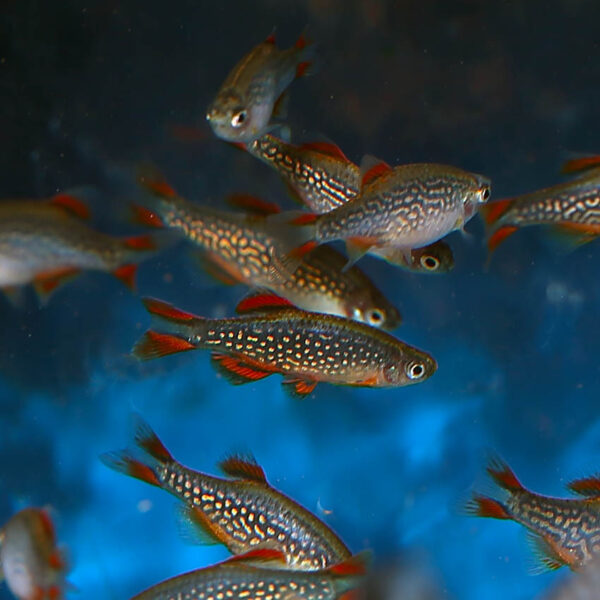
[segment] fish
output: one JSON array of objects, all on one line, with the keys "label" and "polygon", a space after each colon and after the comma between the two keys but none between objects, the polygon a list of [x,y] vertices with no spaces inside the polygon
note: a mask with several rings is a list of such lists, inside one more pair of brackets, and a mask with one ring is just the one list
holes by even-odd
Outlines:
[{"label": "fish", "polygon": [[[289,301],[289,305],[312,311],[349,317],[385,329],[393,329],[399,325],[402,319],[399,311],[383,294],[362,270],[355,268],[344,271],[345,258],[332,248],[319,248],[303,257],[294,271],[285,271],[283,259],[290,248],[281,237],[277,228],[263,216],[278,209],[262,200],[246,196],[229,200],[239,208],[252,209],[256,214],[249,215],[218,210],[198,205],[178,195],[170,185],[153,175],[142,177],[140,182],[151,194],[143,200],[145,207],[137,206],[137,220],[148,225],[168,228],[175,231],[202,250],[201,262],[204,268],[222,283],[231,284],[241,283],[258,290],[258,296],[263,299],[270,294],[274,302],[276,296]],[[245,298],[239,306],[240,310],[252,302]]]},{"label": "fish", "polygon": [[131,600],[170,600],[181,598],[188,600],[211,600],[216,599],[245,600],[349,600],[356,597],[353,592],[361,586],[367,571],[367,554],[359,554],[343,562],[318,571],[287,570],[280,567],[283,557],[277,551],[252,551],[245,555],[233,557],[218,564],[179,575],[158,584],[133,597]]},{"label": "fish", "polygon": [[68,585],[65,579],[67,567],[64,551],[57,547],[54,527],[48,510],[30,507],[15,513],[0,530],[0,572],[14,596],[20,600],[58,600],[63,597],[63,592]]},{"label": "fish", "polygon": [[315,515],[270,485],[263,470],[253,459],[233,456],[221,462],[220,468],[227,478],[217,477],[190,469],[175,460],[155,433],[139,415],[135,415],[135,444],[142,453],[141,459],[127,450],[103,454],[100,459],[110,468],[166,490],[183,502],[179,514],[183,533],[194,541],[223,544],[234,554],[241,554],[259,548],[276,550],[284,554],[286,568],[308,570],[323,569],[348,559],[352,554],[335,532]]},{"label": "fish", "polygon": [[[270,166],[279,174],[293,195],[312,211],[317,214],[324,214],[347,203],[357,197],[360,191],[361,173],[360,167],[348,159],[341,149],[334,143],[321,141],[306,143],[299,146],[285,141],[269,133],[246,144],[238,144],[241,148]],[[445,242],[438,242],[412,251],[409,256],[401,249],[391,247],[375,248],[371,249],[372,254],[394,265],[412,272],[427,273],[445,273],[452,269],[454,265],[452,250]]]},{"label": "fish", "polygon": [[529,530],[530,541],[542,569],[555,570],[565,565],[577,571],[600,554],[600,477],[587,477],[570,482],[566,487],[583,498],[556,498],[540,495],[525,488],[508,465],[496,457],[490,462],[487,471],[496,483],[505,493],[505,499],[502,501],[476,493],[465,507],[467,513],[477,516],[512,520],[524,526]]},{"label": "fish", "polygon": [[156,253],[161,244],[157,236],[147,235],[118,238],[92,229],[81,220],[89,217],[89,209],[80,199],[67,194],[59,194],[48,200],[21,200],[0,202],[0,289],[9,294],[22,286],[32,283],[41,300],[45,301],[61,285],[84,270],[98,270],[112,273],[130,288],[134,288],[137,265],[140,261]]},{"label": "fish", "polygon": [[[358,196],[326,214],[307,213],[290,215],[287,222],[294,226],[287,237],[295,236],[296,249],[288,256],[297,258],[317,245],[336,240],[345,240],[351,265],[373,248],[390,247],[403,250],[409,262],[411,249],[424,247],[437,241],[452,231],[463,228],[465,224],[477,211],[478,206],[489,199],[491,187],[489,179],[452,166],[424,163],[402,165],[394,168],[376,159],[368,158],[363,161],[361,191]],[[280,220],[281,215],[273,215]]]},{"label": "fish", "polygon": [[286,90],[294,80],[308,74],[314,52],[314,48],[302,34],[293,47],[283,50],[277,48],[274,34],[259,44],[240,60],[227,77],[207,110],[206,118],[216,136],[229,142],[247,142],[262,135],[272,127],[272,116],[278,113],[283,116],[287,95]]},{"label": "fish", "polygon": [[493,202],[480,209],[487,229],[487,244],[490,255],[496,250],[498,246],[519,229],[526,226],[541,225],[551,226],[555,234],[559,235],[564,243],[575,247],[593,240],[600,234],[600,170],[581,166],[580,170],[584,171],[582,175],[570,181],[522,195]]},{"label": "fish", "polygon": [[144,298],[144,305],[155,321],[155,328],[148,330],[133,347],[133,354],[141,360],[153,359],[180,352],[198,349],[211,349],[213,366],[236,385],[257,381],[275,373],[284,375],[283,388],[293,395],[302,397],[312,393],[319,382],[366,387],[397,387],[423,382],[437,370],[437,363],[430,355],[403,342],[383,331],[346,318],[305,311],[280,305],[256,304],[248,314],[233,318],[211,319],[196,316],[156,299]]}]

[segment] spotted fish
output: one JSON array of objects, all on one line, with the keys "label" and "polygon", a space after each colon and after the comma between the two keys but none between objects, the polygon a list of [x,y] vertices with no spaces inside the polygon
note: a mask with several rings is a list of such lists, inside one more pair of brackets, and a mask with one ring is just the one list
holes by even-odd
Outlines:
[{"label": "spotted fish", "polygon": [[274,551],[255,551],[242,556],[234,557],[211,567],[200,569],[174,577],[152,587],[130,600],[175,600],[179,599],[192,600],[350,600],[355,597],[353,591],[360,587],[367,570],[367,557],[363,554],[357,555],[339,564],[317,571],[304,571],[281,569],[281,557]]},{"label": "spotted fish", "polygon": [[315,245],[337,240],[345,240],[350,258],[353,262],[372,249],[390,246],[404,251],[408,259],[411,249],[423,247],[438,240],[454,230],[461,229],[474,214],[481,203],[486,202],[490,195],[490,183],[488,179],[450,166],[434,164],[414,164],[398,166],[392,169],[389,165],[369,159],[364,162],[360,196],[323,215],[304,214],[291,218],[291,224],[297,226],[296,240],[298,248],[295,254],[300,255]]},{"label": "spotted fish", "polygon": [[285,99],[284,93],[293,80],[306,74],[310,65],[314,49],[302,35],[291,49],[281,50],[277,48],[274,35],[270,35],[265,41],[259,44],[238,63],[229,74],[208,109],[206,117],[215,135],[225,140],[235,142],[246,142],[262,135],[269,129],[273,112],[282,112]]},{"label": "spotted fish", "polygon": [[63,553],[57,546],[53,523],[47,510],[38,508],[26,508],[13,515],[10,519],[0,530],[0,571],[12,593],[20,600],[38,600],[46,598],[50,600],[58,600],[63,597],[64,590],[67,585],[65,578],[67,568]]},{"label": "spotted fish", "polygon": [[[277,207],[270,207],[261,200],[245,196],[229,200],[237,206],[262,214],[248,216],[199,206],[181,197],[164,182],[147,178],[142,182],[152,194],[145,200],[148,208],[138,208],[138,220],[150,225],[167,227],[178,232],[195,245],[202,249],[204,267],[222,282],[231,284],[240,283],[262,290],[257,294],[261,302],[266,298],[263,287],[295,306],[308,310],[349,317],[385,329],[393,329],[402,321],[399,311],[379,290],[368,276],[358,268],[344,270],[345,258],[333,249],[324,247],[307,254],[294,272],[285,271],[282,260],[290,247],[283,242],[277,228],[262,216],[268,212],[278,211]],[[243,311],[257,303],[245,298],[237,309]]]},{"label": "spotted fish", "polygon": [[[338,146],[329,142],[313,142],[297,146],[268,134],[246,144],[239,145],[277,171],[293,194],[314,213],[324,214],[354,199],[360,193],[361,169],[348,159]],[[392,247],[372,248],[371,253],[394,265],[413,272],[428,273],[443,273],[452,269],[454,265],[453,255],[449,246],[443,242],[436,243],[412,251],[408,254],[401,249]]]},{"label": "spotted fish", "polygon": [[188,468],[176,461],[148,425],[138,417],[134,440],[137,446],[144,453],[140,460],[128,451],[104,454],[101,458],[109,467],[168,491],[183,501],[182,521],[201,540],[223,543],[233,554],[241,554],[257,548],[275,549],[283,553],[288,568],[308,570],[322,569],[348,559],[351,553],[333,531],[313,514],[271,486],[267,481],[263,469],[253,461],[236,457],[230,458],[221,463],[220,467],[229,478],[214,477]]},{"label": "spotted fish", "polygon": [[48,201],[26,200],[0,202],[0,288],[9,293],[16,287],[32,283],[43,300],[62,283],[84,270],[95,270],[111,272],[129,286],[133,287],[136,268],[139,261],[155,253],[159,245],[157,237],[145,235],[120,239],[91,229],[81,220],[89,215],[88,207],[72,195],[60,194]]},{"label": "spotted fish", "polygon": [[576,480],[568,484],[568,488],[584,498],[554,498],[540,495],[528,490],[522,485],[508,465],[497,459],[490,464],[487,470],[496,483],[506,492],[506,500],[500,501],[476,493],[467,504],[467,512],[479,516],[513,520],[527,528],[530,532],[532,543],[543,568],[556,569],[566,565],[575,570],[580,569],[600,553],[600,477],[593,477]]},{"label": "spotted fish", "polygon": [[196,316],[154,299],[144,299],[145,307],[155,317],[157,329],[148,330],[134,347],[133,353],[142,360],[152,359],[179,352],[203,348],[212,350],[213,364],[236,385],[262,379],[275,373],[283,374],[285,378],[283,384],[288,391],[299,396],[310,394],[320,381],[343,385],[378,387],[396,387],[422,382],[435,372],[437,364],[430,355],[406,344],[382,331],[349,319],[283,307],[256,307],[258,312],[235,318],[209,319]]},{"label": "spotted fish", "polygon": [[[595,168],[570,181],[520,196],[494,202],[481,209],[488,231],[488,248],[491,253],[509,236],[522,227],[534,225],[550,225],[572,244],[577,245],[593,240],[600,234],[600,169]],[[580,171],[589,168],[579,164]],[[574,166],[569,172],[575,172]]]}]

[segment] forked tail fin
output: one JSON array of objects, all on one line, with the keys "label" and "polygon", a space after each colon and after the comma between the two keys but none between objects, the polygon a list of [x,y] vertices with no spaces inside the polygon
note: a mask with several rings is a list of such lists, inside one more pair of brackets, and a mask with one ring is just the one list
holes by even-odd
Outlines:
[{"label": "forked tail fin", "polygon": [[327,571],[334,579],[334,587],[336,591],[336,598],[340,598],[340,600],[354,600],[356,592],[364,580],[368,572],[369,565],[371,560],[371,553],[368,551],[364,551],[349,558],[342,562],[328,568]]},{"label": "forked tail fin", "polygon": [[513,205],[515,199],[506,199],[479,206],[478,210],[481,215],[488,233],[487,242],[489,254],[490,256],[505,239],[517,231],[518,227],[510,224],[504,225],[499,224],[499,220],[508,212]]}]

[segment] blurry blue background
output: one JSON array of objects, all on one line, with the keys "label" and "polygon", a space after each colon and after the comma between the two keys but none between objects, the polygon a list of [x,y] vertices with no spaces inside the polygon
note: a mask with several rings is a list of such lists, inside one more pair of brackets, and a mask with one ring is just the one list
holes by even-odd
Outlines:
[{"label": "blurry blue background", "polygon": [[[597,469],[600,447],[598,306],[600,249],[595,242],[570,254],[559,253],[535,228],[518,233],[500,248],[486,272],[482,225],[477,218],[468,227],[471,237],[451,236],[457,267],[443,277],[410,275],[369,257],[360,263],[403,312],[404,323],[396,335],[431,352],[439,362],[438,374],[422,385],[387,391],[318,386],[315,396],[296,402],[282,393],[278,377],[235,388],[211,371],[207,353],[200,352],[139,365],[127,354],[149,321],[139,301],[108,275],[86,274],[60,291],[40,310],[33,299],[22,312],[0,298],[0,523],[24,505],[51,505],[56,510],[60,540],[69,547],[74,569],[69,577],[87,600],[127,598],[166,577],[225,558],[222,547],[188,547],[178,538],[171,496],[106,469],[97,456],[128,444],[131,411],[139,411],[180,461],[213,474],[216,463],[230,452],[252,451],[274,485],[326,519],[354,551],[372,547],[378,564],[409,557],[426,566],[446,598],[530,599],[566,574],[527,575],[529,554],[521,528],[512,523],[463,517],[459,508],[473,487],[486,487],[484,468],[488,450],[500,453],[530,489],[561,496],[566,481]],[[275,28],[280,45],[290,46],[305,26],[319,45],[320,69],[314,76],[293,84],[289,122],[296,137],[327,135],[357,162],[368,152],[393,164],[437,160],[491,176],[495,199],[556,183],[561,162],[575,153],[599,153],[600,5],[592,0],[531,2],[334,0],[236,2],[73,0],[53,4],[36,0],[4,0],[0,9],[0,168],[3,197],[40,197],[83,185],[96,187],[93,204],[96,226],[113,233],[134,232],[127,222],[127,186],[138,162],[154,161],[183,196],[220,207],[226,193],[245,191],[292,206],[276,176],[263,165],[214,138],[204,121],[205,108],[234,63]],[[141,266],[138,290],[202,315],[230,315],[244,289],[222,287],[205,276],[181,245]],[[11,597],[3,584],[0,599]]]}]

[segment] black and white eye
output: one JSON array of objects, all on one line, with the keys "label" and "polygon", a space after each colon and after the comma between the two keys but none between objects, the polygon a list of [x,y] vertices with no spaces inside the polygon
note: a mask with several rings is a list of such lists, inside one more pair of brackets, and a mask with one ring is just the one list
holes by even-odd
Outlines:
[{"label": "black and white eye", "polygon": [[413,362],[415,363],[410,363],[407,367],[406,372],[408,377],[413,380],[419,379],[425,375],[425,367],[423,363]]},{"label": "black and white eye", "polygon": [[420,259],[420,263],[423,268],[429,271],[433,271],[438,269],[440,265],[439,259],[434,256],[430,255],[423,255]]},{"label": "black and white eye", "polygon": [[247,118],[247,114],[246,110],[242,110],[237,112],[233,115],[231,119],[231,123],[232,127],[237,128],[241,127],[243,125]]},{"label": "black and white eye", "polygon": [[367,312],[367,319],[369,324],[375,326],[380,326],[384,322],[385,316],[382,310],[378,309],[373,309]]},{"label": "black and white eye", "polygon": [[486,186],[482,188],[481,193],[481,197],[484,202],[488,200],[490,198],[491,192],[489,187]]}]

